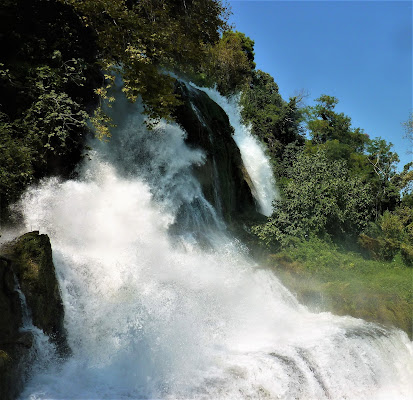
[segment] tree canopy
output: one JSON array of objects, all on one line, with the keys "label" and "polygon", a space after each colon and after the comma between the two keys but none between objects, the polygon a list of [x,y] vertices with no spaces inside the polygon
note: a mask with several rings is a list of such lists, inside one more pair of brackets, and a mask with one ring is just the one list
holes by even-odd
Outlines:
[{"label": "tree canopy", "polygon": [[269,246],[285,246],[292,242],[295,238],[304,239],[314,235],[324,237],[328,236],[338,238],[344,235],[356,236],[366,227],[371,216],[371,209],[372,197],[371,188],[367,185],[357,176],[351,176],[344,161],[338,160],[330,161],[325,152],[321,150],[314,154],[307,154],[303,151],[297,153],[294,158],[294,162],[287,169],[287,183],[283,186],[282,200],[275,201],[273,213],[266,224],[254,228],[255,233]]}]

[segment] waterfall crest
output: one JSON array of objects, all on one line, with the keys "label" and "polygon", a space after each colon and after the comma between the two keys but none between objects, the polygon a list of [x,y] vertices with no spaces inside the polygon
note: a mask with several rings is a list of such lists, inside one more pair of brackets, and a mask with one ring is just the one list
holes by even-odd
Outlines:
[{"label": "waterfall crest", "polygon": [[[146,130],[139,107],[120,103],[115,110],[119,122],[110,144],[94,142],[90,160],[83,165],[78,179],[63,182],[53,178],[28,191],[21,202],[26,227],[34,227],[49,235],[53,246],[55,264],[65,308],[65,324],[72,353],[65,363],[56,363],[51,356],[49,368],[36,368],[20,399],[49,399],[256,399],[410,399],[412,394],[413,353],[412,344],[404,333],[348,317],[337,317],[327,313],[313,314],[301,305],[271,272],[261,269],[250,260],[241,244],[229,236],[217,212],[205,198],[192,169],[206,161],[204,151],[187,147],[183,130],[176,125],[161,122],[152,133]],[[272,178],[258,173],[254,186],[265,188],[261,203],[263,213],[276,194]],[[206,248],[198,244],[196,231],[207,231],[210,245]],[[225,108],[236,115],[235,104],[228,103]]]}]

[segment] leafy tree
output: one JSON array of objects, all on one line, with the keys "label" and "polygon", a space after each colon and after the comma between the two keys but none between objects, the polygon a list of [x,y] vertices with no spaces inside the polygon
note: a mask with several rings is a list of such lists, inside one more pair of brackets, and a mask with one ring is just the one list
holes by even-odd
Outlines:
[{"label": "leafy tree", "polygon": [[217,90],[223,95],[231,95],[237,92],[243,91],[251,79],[251,75],[255,67],[254,56],[254,41],[241,32],[228,30],[224,32],[218,42],[209,46],[206,59],[200,69],[194,73],[189,73],[189,79],[197,84],[201,86],[211,87],[216,86]]},{"label": "leafy tree", "polygon": [[286,246],[298,239],[304,239],[312,235],[323,237],[339,238],[345,235],[351,236],[358,235],[367,225],[370,218],[372,198],[369,186],[364,184],[360,178],[350,175],[344,161],[330,161],[323,150],[309,155],[302,151],[297,154],[291,166],[287,171],[288,181],[283,188],[283,200],[275,202],[273,214],[265,225],[256,226],[253,230],[264,243],[269,246]]},{"label": "leafy tree", "polygon": [[348,148],[348,151],[362,153],[368,140],[368,136],[359,128],[351,129],[351,118],[341,113],[335,112],[335,108],[338,103],[338,99],[334,97],[326,95],[321,95],[317,100],[316,106],[308,107],[306,111],[307,117],[307,125],[313,144],[324,144],[329,141],[336,140],[342,145]]},{"label": "leafy tree", "polygon": [[397,172],[397,164],[399,160],[398,154],[392,151],[393,143],[387,143],[384,139],[378,138],[377,139],[371,140],[367,147],[367,155],[370,166],[370,171],[368,176],[368,180],[372,186],[375,197],[375,211],[376,219],[382,214],[385,209],[394,210],[400,198],[400,178]]},{"label": "leafy tree", "polygon": [[375,198],[374,211],[376,220],[386,209],[394,210],[400,199],[401,183],[403,179],[396,174],[397,164],[399,160],[398,155],[392,151],[392,144],[380,138],[371,140],[360,128],[351,128],[351,118],[341,113],[336,113],[335,108],[338,103],[338,99],[324,94],[317,99],[317,105],[306,108],[307,120],[307,126],[312,140],[306,143],[306,152],[313,154],[323,149],[330,160],[345,160],[351,173],[358,176],[371,186]]},{"label": "leafy tree", "polygon": [[[413,112],[412,112],[409,117],[408,120],[403,123],[403,125],[405,129],[405,138],[409,140],[412,146],[413,146]],[[412,149],[411,148],[409,152],[412,153]]]},{"label": "leafy tree", "polygon": [[362,246],[369,251],[370,255],[375,259],[392,260],[399,251],[407,264],[413,264],[413,208],[404,206],[396,208],[393,212],[386,210],[378,219],[375,223],[371,223],[368,228],[360,236],[359,241]]},{"label": "leafy tree", "polygon": [[0,124],[1,146],[0,162],[1,168],[0,188],[1,196],[0,212],[2,219],[10,216],[7,207],[9,203],[16,200],[26,185],[46,175],[62,173],[69,174],[80,159],[85,135],[89,132],[86,126],[87,112],[97,102],[93,91],[101,77],[96,64],[96,45],[92,32],[84,26],[70,7],[57,1],[29,0],[22,2],[15,0],[5,0],[0,6],[0,45],[2,49],[2,59],[0,65]]},{"label": "leafy tree", "polygon": [[33,157],[30,148],[23,143],[21,139],[16,139],[16,133],[11,124],[4,122],[5,114],[0,114],[0,116],[3,120],[0,124],[0,206],[1,216],[4,216],[6,206],[11,202],[17,200],[18,196],[21,192],[33,179],[33,172],[32,161]]},{"label": "leafy tree", "polygon": [[266,143],[271,155],[276,159],[280,159],[285,146],[293,142],[303,142],[300,126],[301,118],[301,113],[298,107],[296,98],[291,98],[288,102],[284,101],[279,93],[279,89],[272,76],[262,71],[258,70],[253,72],[252,79],[250,86],[245,88],[241,96],[242,116],[246,123],[251,123],[253,133]]},{"label": "leafy tree", "polygon": [[[175,1],[149,0],[141,1],[119,0],[59,0],[71,6],[76,11],[86,27],[90,28],[96,37],[99,50],[98,60],[101,66],[106,72],[106,84],[96,92],[104,99],[108,99],[108,89],[114,85],[114,75],[120,75],[123,79],[124,85],[123,90],[129,100],[135,101],[138,96],[142,97],[146,113],[153,119],[169,118],[174,107],[178,105],[179,101],[174,93],[173,78],[163,72],[169,70],[197,71],[205,60],[210,46],[219,40],[219,33],[227,29],[226,19],[228,14],[226,7],[218,0],[187,0]],[[98,120],[100,109],[95,113],[95,119]]]}]

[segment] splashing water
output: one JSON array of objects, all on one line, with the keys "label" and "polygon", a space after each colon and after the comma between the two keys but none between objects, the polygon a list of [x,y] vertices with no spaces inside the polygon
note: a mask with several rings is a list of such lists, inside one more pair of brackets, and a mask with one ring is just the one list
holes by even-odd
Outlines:
[{"label": "splashing water", "polygon": [[[191,165],[204,163],[204,153],[186,147],[183,132],[175,125],[161,123],[153,133],[145,130],[139,110],[125,106],[118,111],[120,121],[111,144],[94,143],[96,150],[76,181],[49,180],[27,192],[22,202],[26,225],[36,227],[50,235],[55,263],[65,308],[65,324],[73,353],[65,363],[50,362],[50,369],[36,369],[20,399],[292,399],[312,400],[329,399],[412,399],[413,345],[404,333],[348,317],[337,317],[328,313],[314,314],[298,303],[273,274],[252,263],[239,243],[226,236],[213,208],[204,199],[200,186],[191,173]],[[210,249],[200,249],[192,235],[193,229],[209,229]],[[177,234],[171,236],[170,228],[178,223],[182,228]]]},{"label": "splashing water", "polygon": [[276,188],[275,181],[269,159],[266,154],[264,146],[259,141],[251,132],[251,127],[243,124],[239,104],[239,96],[236,95],[229,98],[223,96],[215,89],[196,87],[202,90],[227,113],[230,123],[234,129],[234,139],[240,151],[243,162],[253,183],[255,191],[254,196],[257,200],[259,204],[261,213],[267,216],[271,215],[272,211],[272,202],[280,197]]}]

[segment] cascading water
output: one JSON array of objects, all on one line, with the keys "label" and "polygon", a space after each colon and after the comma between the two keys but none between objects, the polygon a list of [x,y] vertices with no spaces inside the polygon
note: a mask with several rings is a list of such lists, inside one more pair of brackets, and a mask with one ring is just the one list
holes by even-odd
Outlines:
[{"label": "cascading water", "polygon": [[[66,362],[59,363],[51,359],[49,368],[35,369],[20,399],[304,399],[410,399],[412,394],[413,352],[411,343],[403,332],[384,328],[349,317],[337,317],[328,313],[314,314],[299,304],[271,272],[261,269],[249,260],[241,244],[227,236],[212,206],[204,199],[200,185],[191,173],[191,166],[204,163],[204,154],[185,145],[183,131],[175,125],[162,123],[152,132],[146,131],[140,111],[136,107],[124,104],[117,111],[118,128],[109,144],[94,143],[95,152],[83,167],[78,180],[61,182],[53,178],[28,191],[21,203],[27,227],[35,227],[51,236],[54,259],[65,307],[65,324],[72,353]],[[206,250],[196,243],[196,230],[207,231],[210,245]]]},{"label": "cascading water", "polygon": [[202,90],[226,112],[230,122],[235,130],[234,135],[234,139],[240,151],[244,163],[254,185],[255,192],[254,194],[259,204],[261,213],[268,216],[272,213],[272,202],[280,197],[276,188],[275,181],[269,160],[265,153],[264,146],[260,143],[258,139],[251,134],[251,127],[247,126],[242,123],[241,113],[238,105],[239,101],[239,96],[235,95],[230,98],[224,97],[215,89],[196,87]]}]

